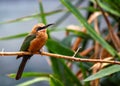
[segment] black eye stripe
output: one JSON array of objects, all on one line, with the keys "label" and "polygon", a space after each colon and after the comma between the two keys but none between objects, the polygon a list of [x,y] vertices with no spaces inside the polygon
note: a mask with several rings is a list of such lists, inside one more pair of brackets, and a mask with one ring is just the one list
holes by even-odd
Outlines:
[{"label": "black eye stripe", "polygon": [[44,29],[45,29],[50,26],[54,24],[49,24],[47,25],[46,25],[42,27],[38,27],[37,30],[38,31]]},{"label": "black eye stripe", "polygon": [[39,27],[38,26],[37,31],[44,29],[44,27]]}]

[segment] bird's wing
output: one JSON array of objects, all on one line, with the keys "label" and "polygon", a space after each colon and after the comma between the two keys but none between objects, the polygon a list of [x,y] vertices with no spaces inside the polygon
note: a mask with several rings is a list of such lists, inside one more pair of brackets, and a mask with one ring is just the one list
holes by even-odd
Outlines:
[{"label": "bird's wing", "polygon": [[[28,35],[25,39],[20,49],[20,51],[27,51],[30,45],[30,43],[35,37],[36,39],[36,35],[34,34],[30,34],[32,35]],[[21,57],[22,56],[17,56],[17,58]]]},{"label": "bird's wing", "polygon": [[20,49],[20,51],[27,51],[28,47],[29,49],[30,43],[36,36],[35,34],[31,34],[33,35],[28,35],[25,39]]}]

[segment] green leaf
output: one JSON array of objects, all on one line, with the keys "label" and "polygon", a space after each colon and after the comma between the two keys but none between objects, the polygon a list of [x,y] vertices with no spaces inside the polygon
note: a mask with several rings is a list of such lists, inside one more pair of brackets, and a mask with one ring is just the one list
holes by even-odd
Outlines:
[{"label": "green leaf", "polygon": [[31,14],[33,15],[26,16],[19,18],[17,18],[15,19],[2,22],[0,22],[0,24],[6,24],[10,23],[19,22],[31,20],[37,18],[38,18],[38,14]]},{"label": "green leaf", "polygon": [[64,86],[62,82],[55,77],[51,75],[50,77],[50,81],[48,82],[50,82],[50,86]]},{"label": "green leaf", "polygon": [[[54,73],[58,78],[58,79],[64,83],[64,85],[68,86],[72,86],[76,84],[78,86],[82,86],[80,82],[77,78],[67,66],[65,63],[66,62],[62,59],[50,58],[52,63],[52,66]],[[50,39],[49,38],[46,44],[47,47],[50,52],[64,55],[72,56],[74,53],[73,51],[68,48],[64,46],[58,42],[54,40]]]},{"label": "green leaf", "polygon": [[49,51],[50,50],[52,52],[64,55],[72,56],[74,53],[74,52],[65,46],[64,47],[61,43],[60,45],[60,42],[54,41],[56,40],[48,39],[46,45]]},{"label": "green leaf", "polygon": [[[40,13],[37,13],[30,15],[18,18],[11,20],[0,22],[0,24],[5,24],[19,22],[26,21],[40,18],[41,14]],[[68,12],[68,10],[61,9],[57,9],[59,10],[56,10],[49,12],[44,13],[45,16],[49,16],[55,14],[63,12]],[[78,9],[84,10],[93,11],[91,12],[98,11],[96,9],[92,7],[89,7],[85,8],[87,7],[83,8],[85,7],[81,8],[81,7]]]},{"label": "green leaf", "polygon": [[90,39],[91,38],[89,34],[83,32],[70,29],[66,30],[75,34],[75,35],[83,38],[84,39]]},{"label": "green leaf", "polygon": [[[0,24],[5,24],[19,22],[26,21],[40,18],[41,14],[39,13],[35,13],[37,14],[31,14],[33,15],[26,16],[19,18],[17,18],[15,19],[2,22],[0,22]],[[43,14],[46,16],[48,16],[59,13],[65,11],[63,10],[59,9],[61,10],[56,10],[49,12]]]},{"label": "green leaf", "polygon": [[44,9],[42,4],[42,0],[39,0],[39,7],[41,15],[40,14],[42,22],[46,25],[47,23],[46,18],[44,13]]},{"label": "green leaf", "polygon": [[85,20],[81,13],[77,10],[79,9],[76,9],[76,7],[72,5],[70,1],[68,0],[60,0],[63,5],[67,7],[70,12],[74,14],[74,15],[79,21],[87,30],[89,35],[95,40],[99,42],[98,43],[102,45],[111,55],[116,56],[117,54],[116,50],[111,47],[100,35],[95,32],[92,26],[87,23],[87,20]]},{"label": "green leaf", "polygon": [[[82,86],[82,85],[78,79],[77,78],[67,66],[63,60],[54,58],[51,58],[52,66],[54,73],[58,78],[59,79],[61,79],[59,80],[63,82],[65,86],[74,86],[72,85]],[[68,82],[69,82],[69,83],[68,84]]]},{"label": "green leaf", "polygon": [[103,86],[119,86],[120,80],[120,72],[116,72],[116,73],[110,75],[102,78],[101,80],[100,78],[100,84]]},{"label": "green leaf", "polygon": [[104,77],[117,72],[120,71],[120,65],[114,65],[109,67],[108,67],[101,70],[95,74],[90,76],[83,81],[89,81],[93,80]]},{"label": "green leaf", "polygon": [[[120,12],[119,12],[119,9],[115,9],[114,6],[117,6],[117,8],[120,8],[119,5],[117,5],[114,3],[114,1],[116,1],[116,0],[114,0],[113,2],[110,1],[109,2],[105,0],[105,1],[103,1],[103,3],[100,0],[98,0],[98,2],[101,7],[109,12],[117,16],[119,16],[120,17]],[[120,2],[119,0],[117,0],[117,3],[119,4]],[[107,2],[108,4],[105,3],[104,2]],[[110,2],[110,3],[109,3]]]},{"label": "green leaf", "polygon": [[41,78],[36,78],[22,83],[15,86],[29,86],[35,83],[43,81],[49,81],[49,78],[47,77],[39,77]]},{"label": "green leaf", "polygon": [[[22,78],[35,77],[49,77],[50,74],[46,73],[33,72],[25,72],[22,74]],[[11,73],[13,74],[8,74],[8,77],[13,78],[15,78],[16,74],[17,73]]]},{"label": "green leaf", "polygon": [[7,40],[19,38],[24,37],[29,34],[27,33],[21,33],[23,34],[19,34],[10,36],[5,37],[1,37],[0,40]]}]

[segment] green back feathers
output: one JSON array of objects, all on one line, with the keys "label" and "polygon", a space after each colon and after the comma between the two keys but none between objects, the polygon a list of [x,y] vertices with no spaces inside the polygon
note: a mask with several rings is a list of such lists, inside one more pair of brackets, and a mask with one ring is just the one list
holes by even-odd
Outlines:
[{"label": "green back feathers", "polygon": [[20,49],[20,51],[27,51],[30,45],[30,43],[35,37],[36,39],[36,35],[34,34],[30,35],[28,35],[25,39]]}]

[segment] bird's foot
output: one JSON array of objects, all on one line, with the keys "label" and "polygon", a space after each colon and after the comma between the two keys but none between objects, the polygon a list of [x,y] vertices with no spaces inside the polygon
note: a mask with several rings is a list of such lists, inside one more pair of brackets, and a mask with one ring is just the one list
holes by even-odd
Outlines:
[{"label": "bird's foot", "polygon": [[40,51],[38,51],[41,56],[42,54],[42,52]]},{"label": "bird's foot", "polygon": [[42,57],[42,52],[44,52],[44,48],[42,48],[39,52],[39,53]]}]

